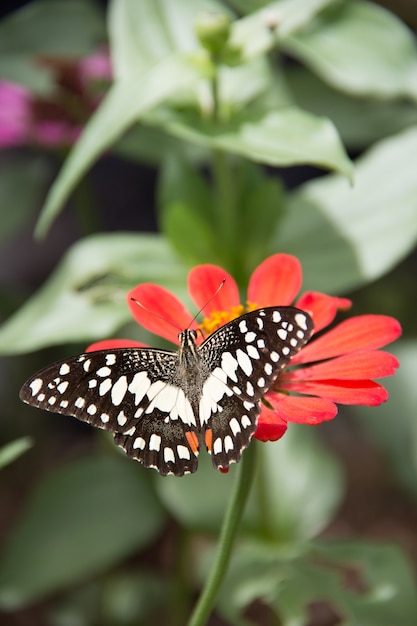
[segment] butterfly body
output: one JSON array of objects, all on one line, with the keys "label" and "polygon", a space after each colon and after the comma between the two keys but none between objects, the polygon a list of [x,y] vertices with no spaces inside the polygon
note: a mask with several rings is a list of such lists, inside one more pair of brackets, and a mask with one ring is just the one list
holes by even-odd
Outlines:
[{"label": "butterfly body", "polygon": [[261,408],[261,401],[293,354],[299,351],[312,334],[313,324],[307,313],[292,307],[267,307],[243,315],[220,328],[198,346],[196,332],[190,328],[179,333],[180,349],[176,352],[147,348],[123,348],[81,354],[45,368],[28,380],[22,388],[20,396],[25,403],[51,411],[74,416],[95,426],[112,432],[116,444],[147,467],[156,468],[162,475],[173,474],[179,476],[196,471],[201,439],[211,456],[214,466],[226,470],[231,463],[238,461],[255,431]]}]

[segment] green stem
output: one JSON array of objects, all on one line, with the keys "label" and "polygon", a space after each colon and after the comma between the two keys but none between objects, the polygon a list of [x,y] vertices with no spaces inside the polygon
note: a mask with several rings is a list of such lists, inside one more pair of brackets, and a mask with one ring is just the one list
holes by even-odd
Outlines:
[{"label": "green stem", "polygon": [[244,454],[240,463],[239,471],[232,496],[227,509],[223,522],[214,562],[200,597],[188,622],[188,626],[204,626],[213,608],[222,582],[226,573],[237,532],[250,490],[255,470],[255,456],[256,448],[253,441]]}]

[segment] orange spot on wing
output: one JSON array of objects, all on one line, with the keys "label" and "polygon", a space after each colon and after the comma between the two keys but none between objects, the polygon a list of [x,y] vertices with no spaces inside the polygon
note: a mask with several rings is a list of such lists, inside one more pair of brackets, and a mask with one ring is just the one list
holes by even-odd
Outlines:
[{"label": "orange spot on wing", "polygon": [[212,446],[212,429],[207,429],[205,433],[205,443],[208,451],[211,452]]},{"label": "orange spot on wing", "polygon": [[193,432],[189,431],[185,433],[186,437],[186,438],[191,449],[194,454],[197,454],[199,449],[199,444],[197,435]]}]

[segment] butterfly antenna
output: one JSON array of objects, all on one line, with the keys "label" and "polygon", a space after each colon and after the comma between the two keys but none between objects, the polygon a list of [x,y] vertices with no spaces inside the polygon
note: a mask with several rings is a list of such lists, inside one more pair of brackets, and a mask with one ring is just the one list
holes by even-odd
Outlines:
[{"label": "butterfly antenna", "polygon": [[130,299],[148,313],[163,321],[168,324],[169,324],[175,328],[179,333],[182,329],[180,328],[170,320],[150,309],[149,309],[139,301],[132,297]]},{"label": "butterfly antenna", "polygon": [[[198,316],[204,309],[217,295],[224,285],[226,281],[225,277],[220,283],[216,290],[210,298],[206,302],[198,311],[193,318],[190,324],[190,326],[193,321],[195,321]],[[203,333],[201,329],[198,329],[202,336],[204,337]]]}]

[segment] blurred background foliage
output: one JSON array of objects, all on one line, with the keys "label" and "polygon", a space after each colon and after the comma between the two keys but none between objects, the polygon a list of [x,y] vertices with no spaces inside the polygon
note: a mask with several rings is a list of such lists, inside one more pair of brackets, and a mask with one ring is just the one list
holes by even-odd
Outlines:
[{"label": "blurred background foliage", "polygon": [[[210,0],[116,0],[112,2],[35,0],[2,3],[0,29],[0,296],[1,492],[0,624],[54,626],[184,624],[208,565],[236,471],[219,476],[203,457],[197,474],[182,479],[162,478],[121,456],[103,435],[73,420],[31,410],[18,402],[21,383],[40,367],[106,337],[127,336],[155,344],[156,340],[132,323],[124,299],[128,289],[145,280],[162,284],[188,302],[185,286],[188,268],[201,261],[221,264],[234,274],[242,289],[255,265],[275,251],[296,254],[303,264],[304,288],[352,297],[354,314],[369,312],[393,315],[401,321],[405,335],[392,349],[402,362],[398,375],[386,383],[391,400],[381,408],[342,408],[334,421],[315,429],[294,425],[279,443],[259,446],[261,468],[245,514],[241,536],[211,624],[415,626],[417,619],[415,576],[417,560],[417,487],[416,352],[417,106],[417,9],[413,1],[378,3],[356,0],[232,0],[225,2]],[[211,26],[207,11],[220,11],[230,25],[228,45],[210,56],[201,43]]]}]

